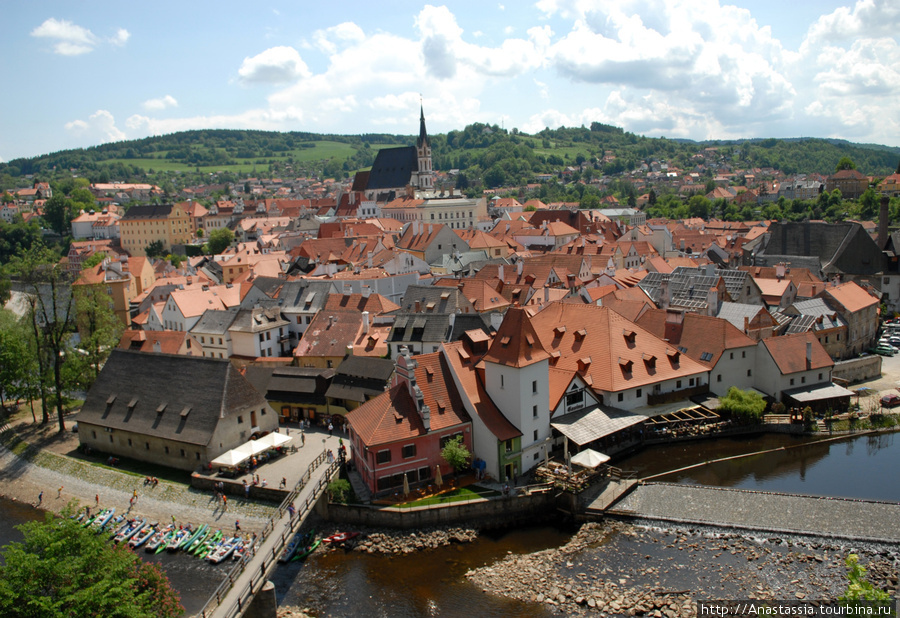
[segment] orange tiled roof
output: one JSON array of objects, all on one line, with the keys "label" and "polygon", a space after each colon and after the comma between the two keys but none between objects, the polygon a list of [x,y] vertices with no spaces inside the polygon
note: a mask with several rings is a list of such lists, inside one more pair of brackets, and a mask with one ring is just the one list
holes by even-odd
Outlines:
[{"label": "orange tiled roof", "polygon": [[[766,338],[761,341],[770,354],[783,375],[815,369],[834,367],[834,362],[818,340],[813,332],[808,331],[801,333]],[[807,343],[811,343],[811,351],[812,355],[811,362],[807,365]]]},{"label": "orange tiled roof", "polygon": [[830,296],[844,307],[851,312],[855,312],[878,304],[878,300],[872,296],[863,288],[851,280],[833,287],[827,288],[826,295]]},{"label": "orange tiled roof", "polygon": [[551,356],[543,347],[524,309],[520,307],[510,307],[507,312],[484,359],[486,361],[513,367],[524,367],[547,359]]}]

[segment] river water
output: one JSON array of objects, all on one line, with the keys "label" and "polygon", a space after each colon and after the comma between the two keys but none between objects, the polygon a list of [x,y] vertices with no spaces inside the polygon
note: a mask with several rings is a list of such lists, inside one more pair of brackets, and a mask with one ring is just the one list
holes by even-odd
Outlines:
[{"label": "river water", "polygon": [[[362,607],[371,616],[545,616],[543,608],[534,604],[521,604],[483,593],[464,578],[465,571],[492,563],[511,553],[528,553],[563,545],[574,530],[547,526],[486,533],[473,543],[397,557],[335,552],[313,555],[308,561],[279,567],[273,577],[279,604],[310,608],[320,615],[339,616],[358,614]],[[617,463],[624,469],[634,469],[643,477],[735,455],[779,449],[772,452],[715,463],[660,477],[660,481],[704,484],[769,491],[838,496],[900,502],[900,445],[895,444],[896,433],[876,436],[860,436],[827,443],[781,435],[701,441],[648,449]],[[180,593],[188,616],[200,609],[223,578],[225,570],[181,554],[152,556],[140,552],[141,557],[159,563]],[[22,538],[14,525],[42,517],[30,506],[0,499],[0,546]]]}]

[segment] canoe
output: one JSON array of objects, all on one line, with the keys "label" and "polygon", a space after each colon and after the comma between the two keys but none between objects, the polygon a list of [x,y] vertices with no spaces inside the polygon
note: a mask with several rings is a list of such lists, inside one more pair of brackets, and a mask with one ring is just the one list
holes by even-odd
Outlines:
[{"label": "canoe", "polygon": [[147,525],[130,539],[128,543],[131,548],[136,549],[140,547],[158,532],[158,522],[154,522]]},{"label": "canoe", "polygon": [[109,536],[110,540],[115,539],[119,534],[124,532],[130,528],[134,521],[118,517],[113,522],[119,522],[108,526]]},{"label": "canoe", "polygon": [[355,538],[355,537],[359,536],[360,532],[341,532],[343,533],[338,533],[321,540],[324,543],[331,543],[340,544]]},{"label": "canoe", "polygon": [[213,564],[218,564],[228,559],[239,545],[240,545],[242,541],[241,537],[235,536],[220,544],[215,551],[209,554],[208,561]]},{"label": "canoe", "polygon": [[146,543],[145,550],[147,553],[154,552],[162,545],[164,546],[166,537],[172,533],[175,529],[175,524],[169,524],[158,530]]},{"label": "canoe", "polygon": [[303,550],[296,554],[293,560],[303,560],[309,555],[314,552],[317,547],[321,544],[321,540],[315,539],[312,543],[308,544]]},{"label": "canoe", "polygon": [[308,538],[311,534],[311,532],[304,533],[298,531],[285,547],[282,554],[279,558],[279,562],[285,563],[291,560],[294,556],[299,548],[307,543],[308,543]]},{"label": "canoe", "polygon": [[189,552],[199,538],[203,536],[209,528],[209,524],[203,524],[181,544],[178,548],[183,551]]},{"label": "canoe", "polygon": [[114,543],[121,543],[129,541],[147,525],[146,518],[139,518],[141,519],[136,519],[131,522],[130,526],[123,531],[119,532],[114,538]]},{"label": "canoe", "polygon": [[206,557],[222,540],[223,534],[221,530],[215,530],[195,552],[196,556],[202,559]]},{"label": "canoe", "polygon": [[256,543],[257,539],[251,536],[242,543],[240,547],[236,548],[232,556],[233,560],[237,561],[252,556],[256,549]]},{"label": "canoe", "polygon": [[92,529],[98,532],[102,530],[104,526],[106,526],[115,514],[115,507],[105,509],[92,520],[91,525]]},{"label": "canoe", "polygon": [[189,523],[185,528],[177,530],[174,535],[168,543],[166,547],[167,551],[172,552],[177,551],[180,547],[189,537],[193,535],[195,531],[191,527]]}]

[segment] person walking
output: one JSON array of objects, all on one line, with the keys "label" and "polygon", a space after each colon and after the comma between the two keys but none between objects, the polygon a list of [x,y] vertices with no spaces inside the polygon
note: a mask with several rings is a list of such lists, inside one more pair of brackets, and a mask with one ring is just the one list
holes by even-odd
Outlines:
[{"label": "person walking", "polygon": [[227,496],[223,494],[222,496],[223,504],[223,510],[226,511],[227,511]]},{"label": "person walking", "polygon": [[97,507],[99,507],[99,494],[96,494],[95,497],[95,502]]},{"label": "person walking", "polygon": [[245,499],[249,499],[250,489],[250,485],[246,483],[246,479],[244,482],[244,487]]},{"label": "person walking", "polygon": [[39,494],[38,499],[37,505],[35,506],[40,506],[42,502],[43,492],[42,490]]},{"label": "person walking", "polygon": [[330,421],[328,426],[329,436],[333,436],[333,425]]},{"label": "person walking", "polygon": [[241,528],[239,520],[236,520],[235,523],[235,531],[237,532],[241,532]]},{"label": "person walking", "polygon": [[301,433],[301,446],[305,446],[305,433]]},{"label": "person walking", "polygon": [[62,486],[61,485],[58,489],[58,498],[61,498],[61,492],[63,491],[64,487]]},{"label": "person walking", "polygon": [[286,484],[287,482],[285,477],[281,478],[280,489],[284,489],[286,486]]},{"label": "person walking", "polygon": [[290,504],[287,508],[288,511],[291,519],[293,519],[295,515],[295,508],[293,504]]}]

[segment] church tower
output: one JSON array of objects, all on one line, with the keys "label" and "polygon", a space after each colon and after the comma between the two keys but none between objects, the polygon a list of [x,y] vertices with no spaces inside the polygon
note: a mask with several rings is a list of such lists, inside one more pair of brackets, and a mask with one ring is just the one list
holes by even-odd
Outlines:
[{"label": "church tower", "polygon": [[423,107],[420,104],[420,132],[416,144],[418,167],[416,177],[412,184],[419,190],[431,191],[434,187],[433,180],[432,155],[425,124]]}]

